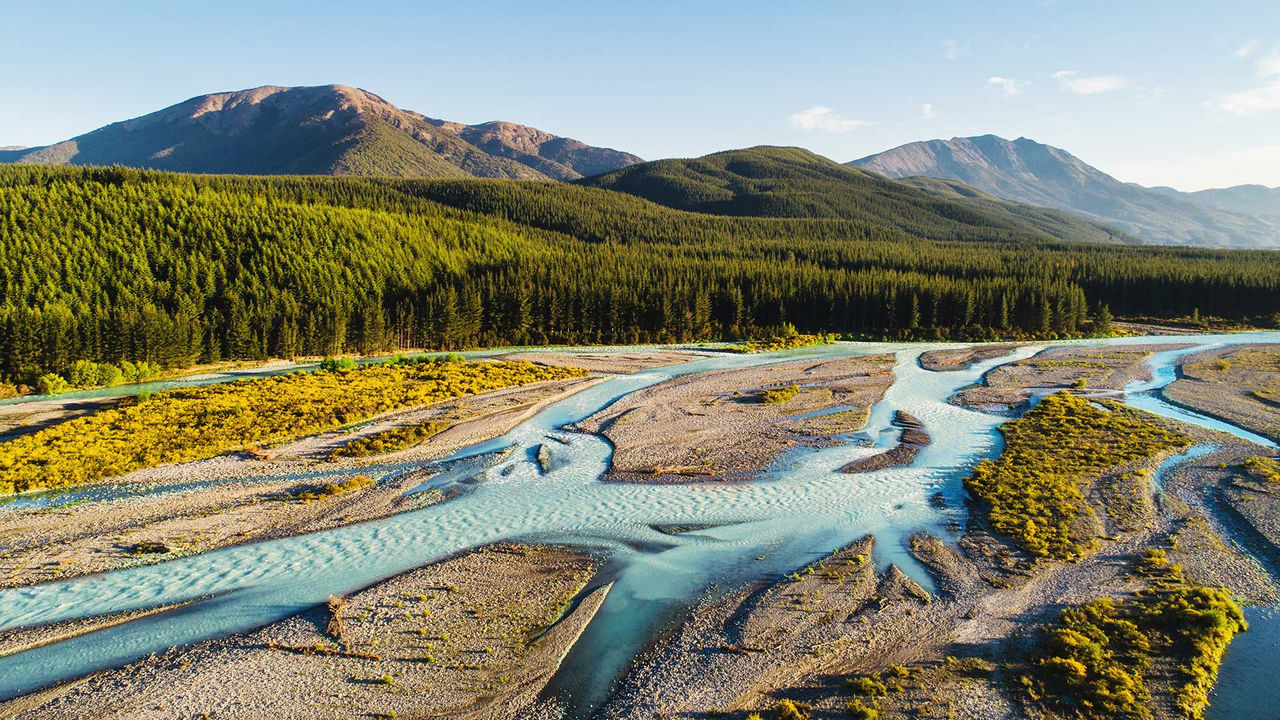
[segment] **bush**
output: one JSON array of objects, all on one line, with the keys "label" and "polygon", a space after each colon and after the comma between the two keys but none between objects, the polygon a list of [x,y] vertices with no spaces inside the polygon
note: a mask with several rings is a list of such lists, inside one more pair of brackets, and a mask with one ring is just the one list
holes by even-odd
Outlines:
[{"label": "bush", "polygon": [[49,373],[38,377],[36,385],[37,393],[43,395],[52,395],[70,391],[73,388],[60,376],[53,373]]},{"label": "bush", "polygon": [[322,360],[319,367],[321,371],[329,372],[333,372],[353,370],[358,366],[353,358],[347,357],[336,358],[327,357]]},{"label": "bush", "polygon": [[394,452],[415,446],[438,434],[452,425],[448,422],[428,421],[420,424],[392,428],[356,439],[334,450],[329,457],[333,459],[344,457],[363,457]]},{"label": "bush", "polygon": [[854,700],[846,703],[846,713],[854,720],[879,720],[880,716],[879,710],[874,706],[865,705],[860,701]]},{"label": "bush", "polygon": [[306,502],[321,500],[353,492],[375,484],[375,480],[367,475],[359,474],[345,480],[327,483],[305,489],[296,495],[297,499]]},{"label": "bush", "polygon": [[1042,634],[1034,659],[1035,676],[1023,679],[1032,694],[1064,709],[1076,709],[1079,717],[1091,719],[1130,718],[1141,720],[1152,717],[1145,675],[1156,655],[1173,659],[1179,679],[1172,696],[1181,718],[1201,720],[1224,653],[1235,634],[1248,628],[1239,607],[1225,590],[1187,583],[1177,565],[1170,565],[1163,551],[1149,551],[1139,563],[1139,574],[1147,579],[1150,586],[1128,599],[1100,598],[1079,607],[1063,609],[1056,624]]},{"label": "bush", "polygon": [[585,376],[587,371],[575,368],[543,366],[526,362],[486,363],[465,364],[420,364],[409,367],[372,366],[348,373],[296,373],[180,389],[157,394],[148,402],[99,412],[55,425],[0,445],[0,492],[55,488],[97,481],[145,467],[208,458],[236,448],[252,445],[263,446],[335,428],[396,409],[427,405],[455,398],[528,383]]},{"label": "bush", "polygon": [[1191,443],[1188,437],[1153,425],[1119,403],[1107,403],[1110,412],[1099,409],[1091,402],[1062,391],[1045,398],[1023,417],[1000,426],[1006,447],[997,461],[983,460],[965,480],[965,488],[986,507],[991,526],[1033,556],[1068,560],[1082,558],[1093,546],[1092,538],[1072,537],[1071,526],[1077,517],[1094,515],[1092,509],[1085,503],[1081,485],[1112,468],[1168,450],[1184,448]]},{"label": "bush", "polygon": [[775,708],[776,716],[778,720],[809,720],[812,714],[811,709],[808,705],[801,703],[797,703],[787,699],[782,699],[777,701]]},{"label": "bush", "polygon": [[1267,482],[1280,482],[1280,461],[1268,457],[1255,456],[1244,460],[1243,467],[1247,474],[1255,479]]},{"label": "bush", "polygon": [[759,395],[760,401],[764,404],[782,404],[787,402],[794,398],[800,391],[799,385],[793,384],[789,386],[762,390]]},{"label": "bush", "polygon": [[886,686],[877,679],[879,678],[863,676],[861,677],[852,678],[847,681],[848,688],[856,694],[867,697],[878,696],[884,696],[887,692]]}]

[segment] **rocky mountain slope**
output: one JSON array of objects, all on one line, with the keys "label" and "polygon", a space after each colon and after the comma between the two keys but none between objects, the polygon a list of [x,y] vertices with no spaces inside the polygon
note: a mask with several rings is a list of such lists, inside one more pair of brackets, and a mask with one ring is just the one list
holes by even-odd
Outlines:
[{"label": "rocky mountain slope", "polygon": [[637,156],[606,148],[601,148],[514,123],[498,122],[468,125],[436,119],[397,107],[369,91],[340,85],[312,87],[265,86],[243,91],[203,95],[153,113],[105,127],[50,146],[0,151],[0,162],[89,165],[120,165],[186,172],[253,174],[340,174],[412,177],[470,177],[569,180],[641,162]]},{"label": "rocky mountain slope", "polygon": [[1118,226],[1152,244],[1189,245],[1217,247],[1280,247],[1280,223],[1118,180],[1089,165],[1064,150],[1023,138],[1011,141],[992,135],[915,142],[848,163],[893,178],[925,177],[954,180],[1003,199],[1073,212]]}]

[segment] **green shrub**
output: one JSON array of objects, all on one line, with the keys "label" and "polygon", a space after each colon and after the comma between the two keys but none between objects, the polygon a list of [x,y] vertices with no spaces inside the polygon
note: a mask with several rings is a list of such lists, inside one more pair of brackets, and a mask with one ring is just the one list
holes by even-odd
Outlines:
[{"label": "green shrub", "polygon": [[49,373],[38,377],[36,385],[37,393],[43,395],[52,395],[70,391],[72,389],[68,382],[59,375],[53,373]]},{"label": "green shrub", "polygon": [[1260,456],[1253,456],[1244,461],[1243,467],[1250,476],[1256,479],[1268,482],[1280,482],[1280,462],[1274,459]]},{"label": "green shrub", "polygon": [[331,452],[331,458],[352,457],[363,457],[394,452],[420,444],[451,426],[448,422],[428,421],[423,423],[393,428],[358,438]]},{"label": "green shrub", "polygon": [[788,386],[768,389],[764,390],[759,393],[760,402],[764,404],[783,404],[794,398],[800,391],[799,385],[793,384]]},{"label": "green shrub", "polygon": [[879,720],[880,716],[879,710],[873,705],[866,705],[857,700],[853,700],[846,703],[845,709],[848,716],[854,720]]},{"label": "green shrub", "polygon": [[856,694],[867,697],[880,696],[886,695],[887,691],[886,686],[875,677],[863,676],[847,679],[847,684],[850,690]]},{"label": "green shrub", "polygon": [[1081,485],[1109,469],[1168,450],[1183,448],[1191,444],[1188,437],[1153,425],[1118,403],[1109,403],[1110,412],[1099,409],[1091,402],[1062,391],[1045,398],[1023,417],[1000,426],[1006,445],[997,461],[983,460],[965,480],[965,488],[986,507],[991,527],[1034,556],[1067,560],[1080,558],[1092,548],[1092,539],[1072,538],[1071,525],[1076,518],[1094,514],[1085,501]]},{"label": "green shrub", "polygon": [[180,389],[157,394],[150,401],[97,412],[0,444],[0,493],[62,487],[105,479],[145,467],[201,459],[246,446],[263,446],[335,428],[396,409],[434,404],[445,400],[528,383],[585,376],[586,370],[538,365],[526,362],[451,363],[404,366],[376,365],[345,373],[297,373]]},{"label": "green shrub", "polygon": [[835,341],[835,336],[826,334],[783,334],[756,340],[752,340],[735,347],[728,348],[730,351],[750,354],[785,350],[817,345],[830,344]]},{"label": "green shrub", "polygon": [[304,502],[316,501],[350,493],[375,484],[375,480],[367,475],[357,474],[345,480],[327,483],[307,488],[296,494],[296,498]]},{"label": "green shrub", "polygon": [[785,698],[777,701],[775,708],[775,713],[778,720],[809,720],[812,715],[812,711],[810,707],[803,703],[798,703]]},{"label": "green shrub", "polygon": [[1023,678],[1034,699],[1038,697],[1062,709],[1075,709],[1079,717],[1090,719],[1128,718],[1146,720],[1152,716],[1146,676],[1155,656],[1172,658],[1178,675],[1172,697],[1180,718],[1201,720],[1223,656],[1234,635],[1248,628],[1239,607],[1225,590],[1187,583],[1177,565],[1171,565],[1162,551],[1149,551],[1139,562],[1139,574],[1148,579],[1149,586],[1123,601],[1105,597],[1062,611],[1056,624],[1044,631],[1033,659],[1034,675]]}]

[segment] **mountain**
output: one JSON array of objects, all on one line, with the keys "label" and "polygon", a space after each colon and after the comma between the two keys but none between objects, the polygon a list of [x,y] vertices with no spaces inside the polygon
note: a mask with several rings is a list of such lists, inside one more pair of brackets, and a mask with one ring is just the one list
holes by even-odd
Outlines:
[{"label": "mountain", "polygon": [[0,152],[0,162],[85,165],[119,165],[185,172],[245,174],[317,174],[416,177],[470,177],[570,180],[641,162],[636,156],[606,148],[599,148],[514,123],[496,122],[468,126],[400,109],[368,91],[340,85],[311,87],[269,87],[199,96],[151,114],[107,126],[54,145]]},{"label": "mountain", "polygon": [[835,218],[864,221],[935,239],[992,239],[1079,240],[1099,242],[1137,242],[1132,237],[1115,228],[1063,212],[1004,201],[956,183],[921,180],[898,182],[864,170],[848,167],[800,148],[762,146],[713,154],[694,159],[677,159],[646,162],[581,180],[581,184],[627,193],[676,209],[719,215],[786,218]]},{"label": "mountain", "polygon": [[13,145],[11,146],[0,146],[0,152],[9,151],[18,151],[25,150],[26,146]]},{"label": "mountain", "polygon": [[1280,187],[1274,188],[1250,184],[1217,189],[1212,189],[1180,194],[1196,202],[1221,210],[1280,220]]},{"label": "mountain", "polygon": [[1000,198],[1073,212],[1118,226],[1152,244],[1192,245],[1216,247],[1280,247],[1280,225],[1260,218],[1215,207],[1177,195],[1122,182],[1089,165],[1063,150],[1024,138],[1009,141],[993,135],[915,142],[848,163],[893,178],[926,177],[956,180]]}]

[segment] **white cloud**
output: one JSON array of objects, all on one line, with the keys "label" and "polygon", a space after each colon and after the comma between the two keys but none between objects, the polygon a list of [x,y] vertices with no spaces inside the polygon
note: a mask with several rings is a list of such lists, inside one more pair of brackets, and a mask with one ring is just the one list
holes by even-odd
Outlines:
[{"label": "white cloud", "polygon": [[997,76],[993,76],[987,79],[987,87],[993,87],[999,89],[1005,97],[1011,97],[1021,93],[1027,83],[1020,83],[1014,79]]},{"label": "white cloud", "polygon": [[1258,75],[1265,76],[1280,75],[1280,48],[1276,48],[1269,54],[1258,59],[1255,63],[1256,70]]},{"label": "white cloud", "polygon": [[934,108],[933,103],[929,102],[925,102],[922,106],[922,113],[923,117],[927,119],[936,117],[936,114]]},{"label": "white cloud", "polygon": [[956,40],[946,40],[942,42],[943,51],[941,56],[948,61],[966,57],[969,53],[969,45]]},{"label": "white cloud", "polygon": [[1225,112],[1241,115],[1280,109],[1280,78],[1269,84],[1233,93],[1218,98],[1218,107]]},{"label": "white cloud", "polygon": [[1221,150],[1204,153],[1187,153],[1167,154],[1138,152],[1129,159],[1106,163],[1106,171],[1121,180],[1137,182],[1148,186],[1169,185],[1185,191],[1252,183],[1270,187],[1280,185],[1280,145],[1272,144]]},{"label": "white cloud", "polygon": [[1078,95],[1090,95],[1113,91],[1123,88],[1127,83],[1124,78],[1112,75],[1090,76],[1080,76],[1076,71],[1064,70],[1054,73],[1052,77],[1058,80],[1064,88]]},{"label": "white cloud", "polygon": [[1242,59],[1248,57],[1256,48],[1259,42],[1255,39],[1249,39],[1238,48],[1234,53],[1235,57]]},{"label": "white cloud", "polygon": [[1275,110],[1280,110],[1280,48],[1275,48],[1267,55],[1259,58],[1254,62],[1256,75],[1265,80],[1261,85],[1222,96],[1217,99],[1217,107],[1228,113],[1242,115]]},{"label": "white cloud", "polygon": [[806,110],[790,115],[789,124],[794,128],[809,131],[817,131],[833,133],[842,133],[873,124],[869,121],[847,118],[828,107],[822,106],[814,106]]}]

